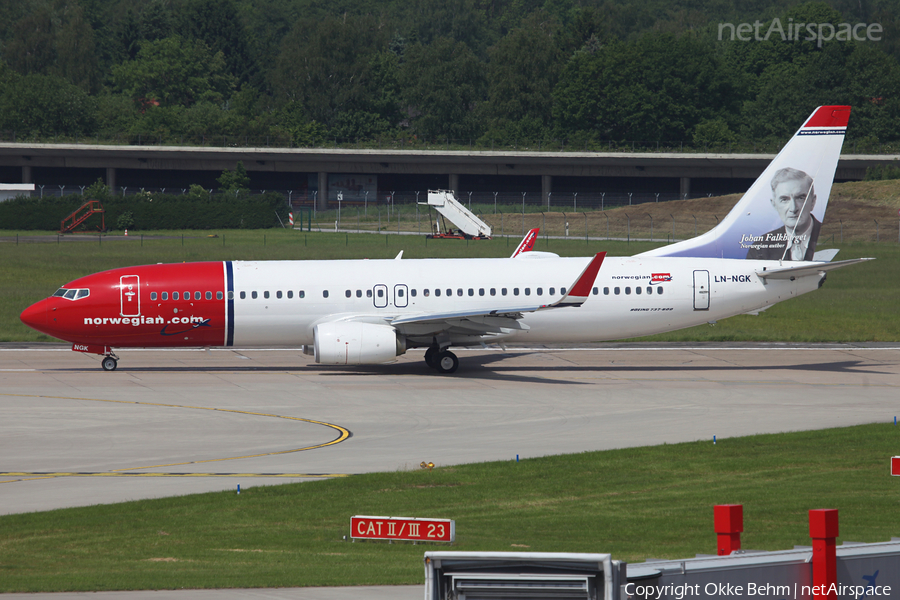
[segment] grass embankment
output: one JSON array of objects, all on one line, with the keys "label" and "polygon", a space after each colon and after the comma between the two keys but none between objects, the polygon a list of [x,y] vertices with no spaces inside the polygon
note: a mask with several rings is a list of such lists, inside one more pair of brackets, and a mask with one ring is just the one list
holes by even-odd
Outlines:
[{"label": "grass embankment", "polygon": [[421,555],[430,546],[347,541],[350,516],[357,514],[455,518],[458,550],[606,552],[633,563],[649,557],[677,558],[716,552],[711,506],[720,503],[744,504],[743,548],[774,550],[809,544],[807,510],[815,508],[839,508],[841,540],[875,542],[900,534],[897,483],[888,474],[888,457],[896,453],[899,430],[889,423],[836,429],[699,442],[440,468],[434,470],[359,475],[350,478],[199,495],[0,517],[0,592],[35,591],[387,584],[421,584]]}]

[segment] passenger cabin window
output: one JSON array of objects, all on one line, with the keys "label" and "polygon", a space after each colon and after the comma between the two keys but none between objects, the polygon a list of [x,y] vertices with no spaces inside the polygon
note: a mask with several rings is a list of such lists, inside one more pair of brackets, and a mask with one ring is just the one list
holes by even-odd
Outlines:
[{"label": "passenger cabin window", "polygon": [[625,293],[626,295],[630,295],[631,293],[631,288],[628,286],[626,286],[625,289]]},{"label": "passenger cabin window", "polygon": [[502,296],[506,296],[507,294],[507,288],[502,288],[501,290],[501,294]]},{"label": "passenger cabin window", "polygon": [[424,289],[423,292],[423,296],[428,297],[429,297],[430,293],[429,289]]},{"label": "passenger cabin window", "polygon": [[357,298],[361,298],[362,296],[362,291],[360,290],[356,290],[356,296]]},{"label": "passenger cabin window", "polygon": [[555,289],[554,287],[550,287],[548,292],[551,296],[555,295]]},{"label": "passenger cabin window", "polygon": [[346,290],[345,293],[345,297],[347,298],[351,298],[352,294],[351,290]]},{"label": "passenger cabin window", "polygon": [[412,297],[416,297],[417,295],[417,290],[414,288],[410,290],[410,293]]},{"label": "passenger cabin window", "polygon": [[474,297],[474,290],[473,288],[469,288],[468,291],[468,296],[472,297],[473,295]]},{"label": "passenger cabin window", "polygon": [[207,291],[205,295],[207,301],[212,299],[212,293],[209,291]]},{"label": "passenger cabin window", "polygon": [[157,299],[157,293],[155,292],[151,292],[150,297],[151,301],[156,301]]},{"label": "passenger cabin window", "polygon": [[441,295],[441,290],[438,288],[436,288],[435,291],[435,296],[440,297]]},{"label": "passenger cabin window", "polygon": [[300,290],[298,293],[298,298],[305,298],[305,292],[304,290]]},{"label": "passenger cabin window", "polygon": [[162,300],[164,301],[168,300],[168,292],[162,292],[161,297]]},{"label": "passenger cabin window", "polygon": [[372,290],[371,289],[367,289],[369,290],[366,290],[366,294],[367,298],[372,298],[373,296]]},{"label": "passenger cabin window", "polygon": [[179,293],[177,292],[173,292],[172,295],[172,299],[175,300],[179,300]]},{"label": "passenger cabin window", "polygon": [[565,295],[567,292],[566,288],[564,287],[563,286],[560,290],[560,294]]},{"label": "passenger cabin window", "polygon": [[519,294],[519,288],[513,288],[513,295],[518,296]]},{"label": "passenger cabin window", "polygon": [[328,290],[324,290],[323,293],[323,298],[328,298],[329,296],[329,294]]},{"label": "passenger cabin window", "polygon": [[536,294],[539,296],[540,296],[544,293],[543,292],[542,288],[538,287],[536,290]]},{"label": "passenger cabin window", "polygon": [[404,298],[404,292],[403,288],[397,288],[396,292],[398,297],[402,298],[403,296]]},{"label": "passenger cabin window", "polygon": [[610,291],[609,287],[604,287],[603,289],[604,295],[609,295]]},{"label": "passenger cabin window", "polygon": [[446,288],[446,296],[450,297],[451,295],[452,297],[452,289],[448,288],[447,290]]},{"label": "passenger cabin window", "polygon": [[288,290],[286,293],[288,299],[292,299],[293,297],[293,292],[292,290]]},{"label": "passenger cabin window", "polygon": [[642,288],[640,287],[636,287],[635,289],[635,293],[639,295],[642,293]]},{"label": "passenger cabin window", "polygon": [[484,288],[479,288],[479,296],[483,296],[485,295],[485,291]]},{"label": "passenger cabin window", "polygon": [[196,300],[200,300],[201,298],[201,292],[197,291],[194,294],[194,299]]},{"label": "passenger cabin window", "polygon": [[463,297],[463,290],[462,288],[458,288],[457,291],[457,296],[461,297],[462,295]]},{"label": "passenger cabin window", "polygon": [[186,302],[187,301],[191,299],[191,294],[188,290],[187,292],[184,292],[183,298]]},{"label": "passenger cabin window", "polygon": [[269,291],[264,291],[263,295],[265,299],[269,299],[270,295]]},{"label": "passenger cabin window", "polygon": [[282,291],[278,290],[277,292],[276,290],[276,299],[281,299],[282,297]]},{"label": "passenger cabin window", "polygon": [[659,295],[663,294],[663,288],[664,287],[660,286],[658,287],[657,288],[657,295]]},{"label": "passenger cabin window", "polygon": [[246,299],[246,293],[245,291],[241,291],[240,294],[240,299]]},{"label": "passenger cabin window", "polygon": [[620,289],[619,287],[615,287],[614,290],[614,294],[616,295],[620,295]]},{"label": "passenger cabin window", "polygon": [[[223,292],[221,291],[217,291],[216,294],[216,299],[218,300],[222,300],[223,298]],[[232,297],[233,297],[231,292],[229,292],[231,298]]]},{"label": "passenger cabin window", "polygon": [[529,288],[524,288],[524,292],[526,296],[530,296],[531,292],[531,289]]},{"label": "passenger cabin window", "polygon": [[599,292],[598,287],[593,287],[592,291],[593,295],[598,295]]},{"label": "passenger cabin window", "polygon": [[251,298],[253,299],[257,299],[258,295],[259,294],[255,291],[252,291],[251,294]]},{"label": "passenger cabin window", "polygon": [[649,286],[646,288],[646,292],[648,295],[652,295],[653,291],[653,288]]},{"label": "passenger cabin window", "polygon": [[491,296],[495,296],[496,294],[496,288],[490,288],[490,294]]}]

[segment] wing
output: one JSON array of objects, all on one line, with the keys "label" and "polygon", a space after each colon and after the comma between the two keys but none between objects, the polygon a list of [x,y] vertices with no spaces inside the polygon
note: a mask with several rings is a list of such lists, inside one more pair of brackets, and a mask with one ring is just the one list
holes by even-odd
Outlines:
[{"label": "wing", "polygon": [[389,323],[402,333],[410,336],[434,335],[445,332],[462,333],[468,335],[484,335],[510,333],[514,330],[527,330],[528,326],[520,322],[525,314],[551,309],[581,306],[587,299],[606,254],[602,252],[596,255],[577,278],[564,297],[551,304],[539,304],[499,305],[495,308],[437,313],[405,314],[392,319]]}]

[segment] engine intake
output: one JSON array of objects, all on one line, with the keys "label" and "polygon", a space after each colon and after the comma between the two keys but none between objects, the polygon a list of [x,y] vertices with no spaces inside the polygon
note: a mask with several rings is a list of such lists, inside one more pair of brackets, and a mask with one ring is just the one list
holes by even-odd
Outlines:
[{"label": "engine intake", "polygon": [[318,323],[314,329],[314,338],[315,362],[322,364],[345,365],[370,364],[379,364],[393,361],[397,356],[406,353],[405,337],[399,336],[393,327],[359,322]]}]

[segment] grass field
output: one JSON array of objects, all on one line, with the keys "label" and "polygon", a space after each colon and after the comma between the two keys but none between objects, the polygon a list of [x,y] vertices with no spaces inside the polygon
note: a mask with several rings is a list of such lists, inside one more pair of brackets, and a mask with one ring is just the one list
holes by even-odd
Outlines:
[{"label": "grass field", "polygon": [[896,482],[888,474],[888,461],[900,443],[900,428],[888,423],[810,432],[769,435],[598,452],[400,472],[361,475],[341,479],[197,495],[0,517],[0,592],[37,591],[397,584],[422,584],[422,553],[436,546],[344,541],[352,514],[453,518],[456,522],[456,550],[610,552],[615,558],[635,562],[649,557],[680,558],[716,551],[711,506],[722,503],[744,504],[743,548],[774,550],[809,544],[807,510],[815,508],[839,508],[841,541],[882,542],[900,534],[900,501]]},{"label": "grass field", "polygon": [[[426,240],[424,236],[322,233],[275,229],[258,231],[190,232],[151,232],[123,237],[82,236],[84,241],[55,241],[55,234],[45,234],[50,242],[32,243],[34,232],[1,232],[0,237],[12,241],[0,242],[0,341],[53,341],[20,323],[18,316],[25,307],[55,291],[59,286],[78,277],[111,268],[147,263],[213,260],[392,258],[403,249],[405,258],[434,257],[508,257],[519,241],[518,237],[466,242],[459,240]],[[897,317],[896,299],[900,293],[900,245],[895,243],[851,242],[833,245],[841,250],[838,259],[872,256],[880,260],[832,272],[822,290],[779,304],[757,316],[740,315],[720,322],[643,339],[662,341],[717,341],[754,340],[820,342],[835,341],[900,341],[900,321]],[[535,248],[569,256],[587,256],[606,249],[612,256],[630,255],[655,247],[660,243],[573,239],[563,240],[541,237]]]}]

